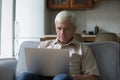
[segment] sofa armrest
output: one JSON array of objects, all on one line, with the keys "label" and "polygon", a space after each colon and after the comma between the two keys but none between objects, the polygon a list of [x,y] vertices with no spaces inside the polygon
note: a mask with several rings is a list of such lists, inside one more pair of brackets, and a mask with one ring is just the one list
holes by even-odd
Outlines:
[{"label": "sofa armrest", "polygon": [[115,42],[102,42],[98,43],[92,43],[87,45],[91,48],[94,55],[98,64],[98,66],[100,74],[100,80],[119,80],[119,67],[120,69],[119,64],[120,64],[119,59],[119,53],[120,55],[119,48],[120,50],[119,46],[120,44]]},{"label": "sofa armrest", "polygon": [[14,80],[15,76],[15,72],[17,60],[14,58],[7,58],[3,59],[0,59],[0,80]]}]

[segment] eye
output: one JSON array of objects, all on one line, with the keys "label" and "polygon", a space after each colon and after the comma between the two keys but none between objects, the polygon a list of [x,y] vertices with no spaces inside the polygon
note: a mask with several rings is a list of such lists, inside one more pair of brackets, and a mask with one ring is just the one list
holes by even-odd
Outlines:
[{"label": "eye", "polygon": [[70,28],[68,27],[66,27],[65,30],[70,30]]},{"label": "eye", "polygon": [[56,29],[61,30],[61,28],[59,27]]}]

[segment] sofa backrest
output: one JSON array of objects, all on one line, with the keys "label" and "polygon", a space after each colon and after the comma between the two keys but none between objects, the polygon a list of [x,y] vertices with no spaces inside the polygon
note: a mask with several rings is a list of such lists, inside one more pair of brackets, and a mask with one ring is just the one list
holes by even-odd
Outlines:
[{"label": "sofa backrest", "polygon": [[15,58],[3,58],[5,59],[0,59],[0,80],[14,80],[15,78],[15,72],[16,64],[17,62]]},{"label": "sofa backrest", "polygon": [[95,43],[87,44],[92,50],[98,64],[98,66],[100,73],[100,80],[120,80],[119,77],[119,67],[120,69],[119,64],[120,66],[119,58],[120,50],[119,52],[120,46],[119,48],[119,43],[111,42],[107,42],[105,43]]},{"label": "sofa backrest", "polygon": [[16,71],[16,79],[22,72],[26,71],[26,67],[25,58],[25,48],[37,48],[40,43],[40,42],[26,41],[22,43],[20,47],[19,54],[19,58],[17,59],[19,59],[17,64]]}]

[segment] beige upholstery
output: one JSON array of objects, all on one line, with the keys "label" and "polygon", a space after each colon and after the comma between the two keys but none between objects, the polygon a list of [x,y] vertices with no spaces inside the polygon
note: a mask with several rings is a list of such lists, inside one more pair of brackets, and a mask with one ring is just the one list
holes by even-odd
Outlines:
[{"label": "beige upholstery", "polygon": [[99,33],[96,35],[95,42],[103,42],[110,41],[115,42],[119,42],[119,41],[118,37],[116,33],[111,33],[105,32],[107,33]]}]

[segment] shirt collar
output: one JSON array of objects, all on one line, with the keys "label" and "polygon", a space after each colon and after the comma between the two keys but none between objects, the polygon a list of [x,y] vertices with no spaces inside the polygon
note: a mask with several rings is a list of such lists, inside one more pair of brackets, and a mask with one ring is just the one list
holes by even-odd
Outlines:
[{"label": "shirt collar", "polygon": [[[63,46],[67,46],[72,44],[73,45],[77,46],[78,45],[77,41],[73,38],[69,43],[63,45]],[[60,44],[57,38],[56,38],[53,43],[54,44]]]}]

